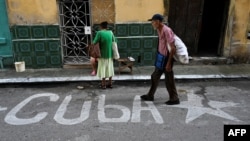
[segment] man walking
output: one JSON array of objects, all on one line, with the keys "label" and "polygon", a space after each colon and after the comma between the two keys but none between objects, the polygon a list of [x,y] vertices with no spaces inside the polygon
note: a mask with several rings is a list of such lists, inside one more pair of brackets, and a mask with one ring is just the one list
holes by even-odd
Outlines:
[{"label": "man walking", "polygon": [[[164,59],[165,62],[162,70],[157,67],[155,67],[155,69],[151,76],[151,86],[148,93],[145,95],[141,95],[141,100],[148,101],[154,101],[154,95],[156,90],[159,83],[160,78],[163,73],[165,74],[165,85],[169,94],[169,100],[165,102],[165,104],[170,105],[180,104],[180,103],[176,89],[175,83],[173,69],[172,71],[173,65],[173,60],[174,62],[173,56],[175,52],[175,47],[174,43],[175,41],[174,36],[175,36],[171,28],[170,28],[163,23],[163,16],[159,14],[155,14],[151,19],[148,20],[152,22],[152,24],[153,28],[157,30],[158,34],[158,53],[162,55],[163,57],[167,59]],[[168,50],[167,44],[169,44],[171,51]]]}]

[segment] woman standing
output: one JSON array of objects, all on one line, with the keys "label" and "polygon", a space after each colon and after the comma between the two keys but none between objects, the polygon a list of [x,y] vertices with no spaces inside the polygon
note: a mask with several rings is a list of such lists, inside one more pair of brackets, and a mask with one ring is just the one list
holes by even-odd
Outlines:
[{"label": "woman standing", "polygon": [[[108,30],[107,31],[108,26],[108,22],[104,21],[106,22],[102,22],[100,25],[101,30],[97,32],[97,33],[93,41],[93,44],[95,44],[99,42],[101,54],[101,57],[99,58],[98,59],[97,76],[102,79],[102,82],[100,88],[104,89],[108,88],[112,88],[112,78],[114,75],[113,56],[112,45],[112,41],[116,40],[114,38],[113,40],[113,35],[112,31]],[[106,78],[109,78],[108,84],[106,86]]]}]

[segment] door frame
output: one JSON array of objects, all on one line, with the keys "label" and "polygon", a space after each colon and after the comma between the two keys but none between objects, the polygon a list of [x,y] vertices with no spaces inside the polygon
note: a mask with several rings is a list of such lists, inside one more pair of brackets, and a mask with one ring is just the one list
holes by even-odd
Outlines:
[{"label": "door frame", "polygon": [[228,13],[230,6],[231,0],[226,0],[225,3],[226,4],[223,11],[223,18],[221,27],[220,38],[218,46],[219,46],[217,52],[218,55],[223,56],[225,36],[226,34],[226,30],[228,22],[228,17],[229,19],[228,14]]}]

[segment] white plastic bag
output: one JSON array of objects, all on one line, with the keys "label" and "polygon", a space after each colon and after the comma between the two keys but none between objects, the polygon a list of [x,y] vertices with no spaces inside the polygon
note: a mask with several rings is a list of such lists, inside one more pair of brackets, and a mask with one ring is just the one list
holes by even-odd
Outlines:
[{"label": "white plastic bag", "polygon": [[119,59],[120,57],[117,44],[114,40],[112,43],[113,57],[115,59]]},{"label": "white plastic bag", "polygon": [[[183,41],[176,35],[174,36],[175,40],[175,44],[174,42],[176,49],[176,53],[174,55],[174,59],[179,62],[183,64],[188,64],[189,62],[189,58],[187,48]],[[170,45],[168,43],[168,49],[170,53],[171,50]]]}]

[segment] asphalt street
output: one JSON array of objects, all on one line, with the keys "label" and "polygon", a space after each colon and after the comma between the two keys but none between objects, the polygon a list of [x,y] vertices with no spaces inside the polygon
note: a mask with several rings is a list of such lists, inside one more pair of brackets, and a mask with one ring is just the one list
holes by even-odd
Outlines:
[{"label": "asphalt street", "polygon": [[[118,81],[114,82],[114,88],[103,90],[98,88],[99,82],[75,82],[53,83],[6,84],[0,85],[0,140],[3,141],[223,141],[224,130],[224,125],[231,125],[235,124],[246,125],[250,125],[250,93],[249,80],[232,80],[228,79],[224,80],[189,80],[176,82],[178,93],[181,101],[180,105],[165,105],[164,102],[168,100],[168,95],[162,80],[155,94],[155,101],[151,102],[145,102],[140,100],[140,95],[145,94],[148,90],[150,85],[150,81]],[[80,85],[84,89],[77,89]]]}]

